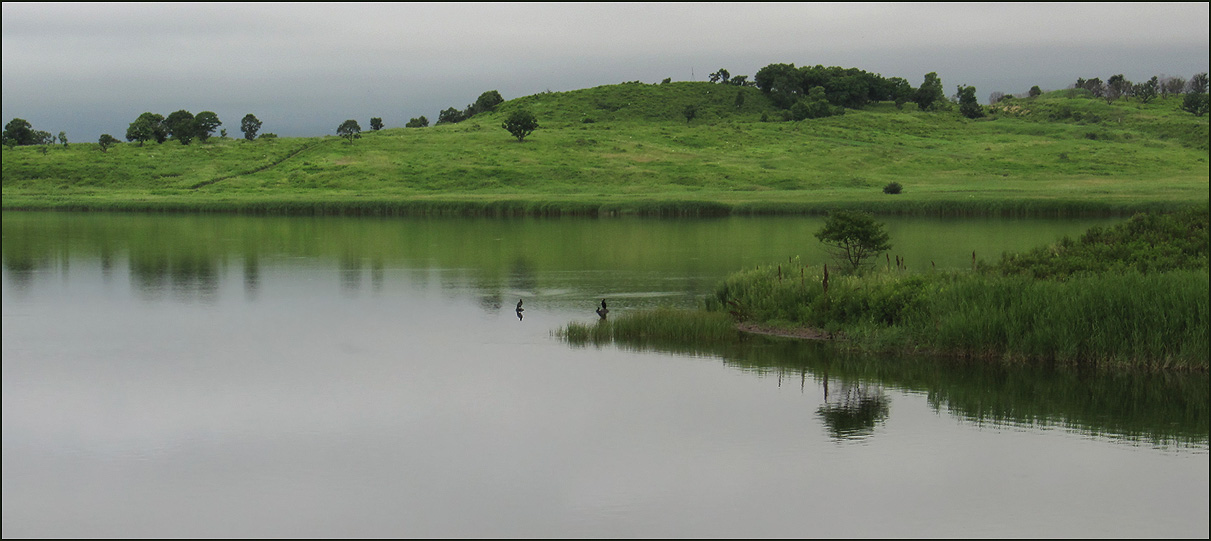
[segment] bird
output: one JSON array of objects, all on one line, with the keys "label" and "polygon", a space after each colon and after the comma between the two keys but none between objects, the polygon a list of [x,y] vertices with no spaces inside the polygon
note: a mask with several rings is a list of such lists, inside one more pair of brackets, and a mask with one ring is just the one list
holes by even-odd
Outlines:
[{"label": "bird", "polygon": [[522,306],[524,300],[519,300],[516,307],[516,314],[519,319],[519,321],[523,319],[523,315],[524,309]]},{"label": "bird", "polygon": [[599,315],[601,319],[605,319],[609,311],[607,307],[606,300],[603,298],[600,307],[596,309],[596,313]]}]

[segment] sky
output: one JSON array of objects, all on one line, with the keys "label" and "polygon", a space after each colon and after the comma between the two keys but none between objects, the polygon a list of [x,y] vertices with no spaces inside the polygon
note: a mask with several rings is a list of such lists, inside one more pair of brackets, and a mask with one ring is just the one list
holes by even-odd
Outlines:
[{"label": "sky", "polygon": [[1023,93],[1036,84],[1045,90],[1068,88],[1078,77],[1104,79],[1118,73],[1137,83],[1156,75],[1186,77],[1208,71],[1208,3],[571,3],[304,3],[135,3],[3,3],[2,122],[23,117],[38,130],[67,133],[70,141],[94,141],[104,132],[123,139],[127,126],[142,112],[215,111],[231,134],[239,136],[240,118],[251,112],[263,122],[262,131],[290,137],[332,134],[345,119],[356,119],[366,129],[371,117],[380,117],[390,129],[422,115],[434,121],[442,108],[464,108],[486,90],[497,90],[507,99],[548,91],[566,91],[624,82],[702,81],[719,68],[750,77],[770,63],[851,67],[920,84],[926,73],[937,72],[950,95],[959,84],[975,86],[982,102],[993,92]]}]

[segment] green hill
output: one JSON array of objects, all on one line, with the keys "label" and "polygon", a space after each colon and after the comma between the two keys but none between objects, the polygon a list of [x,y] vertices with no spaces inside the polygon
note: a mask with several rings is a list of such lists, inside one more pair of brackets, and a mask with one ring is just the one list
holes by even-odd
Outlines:
[{"label": "green hill", "polygon": [[[882,212],[963,213],[1097,213],[1174,208],[1208,201],[1208,120],[1178,110],[1179,98],[1109,104],[1068,90],[1000,103],[985,119],[969,120],[952,111],[926,112],[882,102],[838,116],[790,123],[757,88],[688,82],[651,85],[637,82],[521,97],[458,124],[364,132],[354,143],[334,136],[153,144],[119,144],[103,154],[95,144],[74,144],[69,148],[17,147],[3,150],[3,208],[71,208],[353,213],[457,212],[490,213],[641,213],[812,212],[855,206]],[[506,114],[523,106],[536,114],[541,127],[521,144],[500,126]],[[900,182],[903,194],[885,195],[883,186]],[[697,116],[688,122],[683,113],[688,104],[697,106]]]}]

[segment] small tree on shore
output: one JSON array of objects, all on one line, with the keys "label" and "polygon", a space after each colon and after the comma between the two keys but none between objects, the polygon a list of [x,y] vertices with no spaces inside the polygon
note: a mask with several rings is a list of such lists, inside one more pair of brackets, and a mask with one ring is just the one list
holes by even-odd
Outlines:
[{"label": "small tree on shore", "polygon": [[539,127],[535,116],[529,111],[525,109],[520,109],[512,112],[502,124],[502,128],[506,129],[510,133],[520,142],[523,142],[525,137],[530,134]]},{"label": "small tree on shore", "polygon": [[373,131],[378,131],[384,128],[383,120],[379,117],[372,117],[370,120],[370,126]]},{"label": "small tree on shore", "polygon": [[873,257],[891,248],[889,237],[882,223],[876,222],[871,214],[855,211],[837,211],[829,214],[823,227],[815,233],[816,238],[825,245],[827,250],[837,259],[849,265],[852,271],[856,271],[866,259]]}]

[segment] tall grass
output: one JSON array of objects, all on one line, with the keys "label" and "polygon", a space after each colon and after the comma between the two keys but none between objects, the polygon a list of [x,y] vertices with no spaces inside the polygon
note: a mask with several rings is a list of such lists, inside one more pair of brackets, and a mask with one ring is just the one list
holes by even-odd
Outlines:
[{"label": "tall grass", "polygon": [[913,273],[889,266],[841,277],[834,272],[825,290],[825,268],[800,265],[797,260],[736,272],[720,283],[706,308],[741,320],[788,327],[805,326],[842,334],[859,347],[884,350],[921,350],[969,357],[1052,360],[1075,363],[1204,369],[1208,368],[1208,216],[1206,207],[1166,216],[1139,215],[1110,228],[1093,228],[1075,242],[1069,240],[1022,254],[1007,254],[998,265],[986,265],[978,272]]},{"label": "tall grass", "polygon": [[1045,281],[1026,277],[964,273],[915,274],[886,270],[832,278],[826,295],[821,284],[822,268],[806,266],[800,270],[811,280],[778,278],[776,266],[734,273],[720,285],[707,307],[718,313],[730,313],[735,319],[785,327],[807,326],[842,335],[854,346],[873,350],[924,351],[970,357],[1201,369],[1208,367],[1208,276],[1205,268],[1144,274],[1139,272],[1084,274],[1062,281]]},{"label": "tall grass", "polygon": [[1205,269],[1146,274],[1135,272],[1081,275],[1062,282],[1036,280],[1011,276],[967,276],[937,288],[909,323],[914,341],[936,351],[995,357],[1044,359],[1129,365],[1138,364],[1161,367],[1206,368],[1208,364],[1208,275]]},{"label": "tall grass", "polygon": [[603,345],[615,342],[624,342],[637,347],[650,344],[675,343],[708,346],[714,344],[733,342],[739,335],[731,318],[722,313],[666,308],[624,313],[618,316],[589,323],[574,322],[557,331],[557,335],[573,345]]}]

